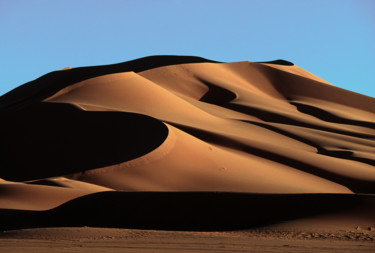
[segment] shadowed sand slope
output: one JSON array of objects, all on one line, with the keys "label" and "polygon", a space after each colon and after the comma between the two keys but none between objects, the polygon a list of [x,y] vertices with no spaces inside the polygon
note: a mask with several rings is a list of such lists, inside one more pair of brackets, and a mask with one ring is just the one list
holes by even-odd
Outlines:
[{"label": "shadowed sand slope", "polygon": [[144,115],[127,113],[111,112],[85,112],[70,104],[39,103],[7,115],[3,117],[1,139],[2,139],[1,152],[4,156],[2,160],[2,167],[11,169],[4,169],[1,174],[4,179],[20,181],[65,175],[120,163],[143,155],[151,151],[160,145],[169,133],[167,127],[159,121]]},{"label": "shadowed sand slope", "polygon": [[[241,229],[283,222],[290,220],[312,216],[317,216],[322,214],[331,215],[336,213],[356,216],[360,215],[366,221],[365,225],[373,224],[375,220],[369,208],[373,210],[375,203],[374,197],[365,195],[331,194],[285,194],[281,195],[271,194],[218,193],[210,192],[100,192],[72,200],[54,209],[43,211],[20,211],[0,210],[0,215],[5,218],[1,225],[3,229],[10,229],[45,226],[80,226],[109,227],[153,229],[192,230],[212,230]],[[16,218],[20,223],[13,223]],[[341,218],[343,222],[346,218]]]},{"label": "shadowed sand slope", "polygon": [[[261,63],[247,62],[220,63],[196,57],[154,56],[112,65],[66,69],[50,73],[15,89],[0,98],[1,149],[0,192],[0,214],[10,220],[5,227],[25,227],[38,225],[11,225],[20,217],[33,217],[44,226],[63,225],[55,220],[67,222],[63,217],[79,210],[101,207],[102,212],[109,214],[112,207],[126,216],[138,215],[135,220],[124,220],[120,227],[200,229],[221,228],[240,227],[241,219],[247,227],[328,212],[335,212],[357,206],[357,202],[365,198],[367,203],[372,203],[375,190],[375,99],[338,88],[289,62],[281,60]],[[188,220],[197,218],[194,227],[164,218],[156,219],[160,213],[166,212],[172,218],[174,202],[181,213],[190,204],[194,206]],[[81,211],[68,225],[116,226],[111,219],[104,218],[94,222],[79,222],[85,211]],[[228,214],[222,224],[216,220],[201,226],[210,212],[219,209]],[[160,203],[154,218],[144,221],[146,214],[139,209],[154,209]],[[249,218],[241,215],[232,220],[241,204],[246,202],[243,213],[249,212]],[[28,196],[32,196],[36,201],[31,203]],[[294,207],[305,205],[300,211]],[[373,211],[373,204],[366,205]]]}]

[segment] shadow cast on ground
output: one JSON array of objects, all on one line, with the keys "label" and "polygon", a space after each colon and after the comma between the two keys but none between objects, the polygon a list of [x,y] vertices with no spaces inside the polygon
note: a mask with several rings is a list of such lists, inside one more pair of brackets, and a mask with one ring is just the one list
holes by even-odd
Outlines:
[{"label": "shadow cast on ground", "polygon": [[339,194],[260,194],[217,192],[115,192],[104,192],[96,193],[75,199],[51,210],[43,211],[0,210],[1,220],[0,229],[4,230],[37,227],[71,227],[82,226],[128,228],[150,229],[185,230],[207,231],[241,229],[263,226],[299,218],[348,210],[366,205],[374,205],[374,197],[367,195]]}]

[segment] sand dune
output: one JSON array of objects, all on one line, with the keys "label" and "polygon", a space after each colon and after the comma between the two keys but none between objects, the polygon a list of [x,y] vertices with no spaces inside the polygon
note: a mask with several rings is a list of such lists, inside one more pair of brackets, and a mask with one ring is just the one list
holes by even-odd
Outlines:
[{"label": "sand dune", "polygon": [[1,194],[0,199],[0,208],[7,209],[39,210],[44,210],[54,208],[75,198],[97,192],[106,191],[111,191],[111,189],[104,187],[76,181],[64,178],[56,178],[54,179],[46,179],[42,181],[28,182],[23,182],[23,183],[7,181],[4,180],[0,181],[0,190]]},{"label": "sand dune", "polygon": [[[336,87],[291,63],[281,60],[262,63],[248,62],[221,63],[196,57],[154,56],[112,65],[64,69],[50,73],[19,87],[0,98],[1,124],[1,151],[5,158],[1,160],[0,185],[0,213],[11,220],[3,227],[24,227],[12,224],[20,217],[34,217],[46,226],[52,211],[63,220],[66,205],[72,211],[82,207],[95,209],[103,203],[102,191],[110,191],[105,207],[110,211],[112,203],[119,201],[131,203],[132,207],[113,205],[126,213],[149,207],[149,198],[140,197],[139,192],[146,192],[181,209],[193,198],[191,219],[196,218],[196,227],[208,217],[199,215],[198,203],[204,203],[201,212],[215,209],[233,216],[238,207],[230,212],[221,205],[228,206],[234,197],[235,206],[242,202],[246,211],[251,213],[252,203],[260,208],[250,217],[240,216],[235,220],[250,226],[327,212],[338,212],[344,203],[346,210],[363,198],[373,204],[375,188],[375,99]],[[149,226],[139,221],[131,223],[123,223],[120,227],[158,227],[178,229],[178,225],[153,224]],[[104,217],[98,221],[99,226],[114,225]],[[292,207],[309,203],[299,214]],[[288,205],[281,216],[271,213],[282,207]],[[85,225],[77,218],[69,225]],[[326,204],[326,208],[315,208],[319,201]],[[268,213],[256,223],[259,212]],[[161,208],[166,211],[169,207],[164,203]],[[230,217],[223,226],[229,227]],[[164,218],[167,223],[177,221]],[[49,225],[61,225],[58,221]]]}]

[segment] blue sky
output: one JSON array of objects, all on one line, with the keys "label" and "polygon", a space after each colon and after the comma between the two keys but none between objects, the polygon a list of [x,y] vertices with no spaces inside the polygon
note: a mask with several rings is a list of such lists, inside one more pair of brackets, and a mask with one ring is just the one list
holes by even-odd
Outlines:
[{"label": "blue sky", "polygon": [[22,84],[49,72],[69,66],[75,67],[116,63],[150,55],[165,54],[194,55],[220,61],[265,61],[279,59],[289,60],[337,86],[370,96],[375,97],[375,1],[370,0],[194,0],[6,0],[0,0],[0,95]]}]

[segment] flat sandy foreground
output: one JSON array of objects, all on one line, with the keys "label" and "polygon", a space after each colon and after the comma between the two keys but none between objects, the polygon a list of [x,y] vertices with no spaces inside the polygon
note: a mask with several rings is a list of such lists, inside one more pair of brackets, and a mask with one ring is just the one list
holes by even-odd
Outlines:
[{"label": "flat sandy foreground", "polygon": [[334,232],[303,232],[298,229],[291,229],[287,232],[278,231],[276,227],[257,230],[251,230],[216,232],[191,232],[169,231],[122,229],[116,229],[83,227],[81,228],[45,228],[5,231],[0,234],[0,252],[102,252],[374,252],[375,246],[375,231],[371,231],[366,228],[356,228],[352,230],[342,230]]}]

